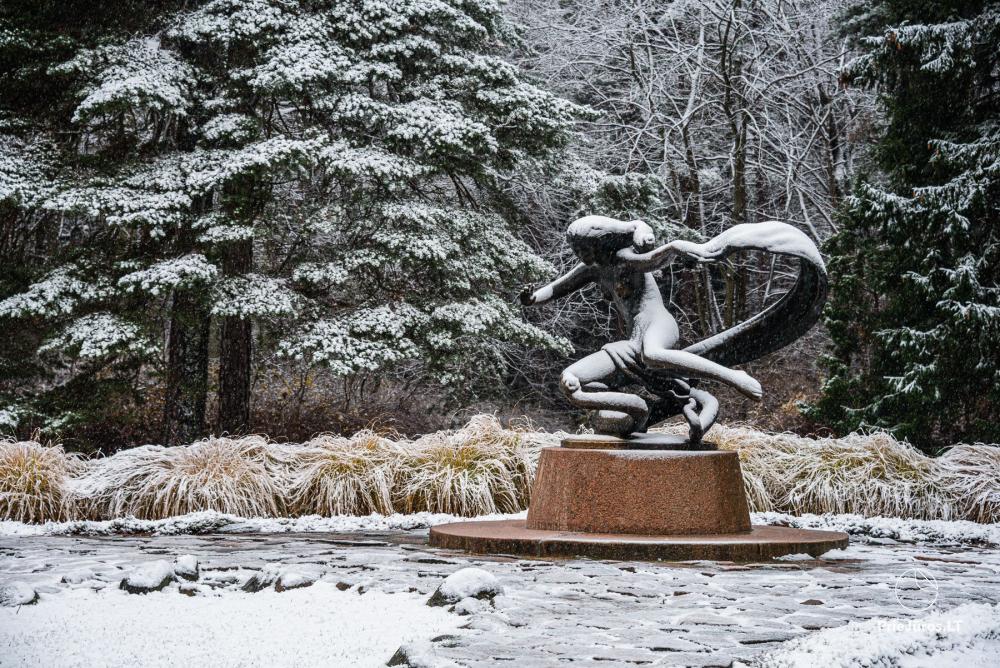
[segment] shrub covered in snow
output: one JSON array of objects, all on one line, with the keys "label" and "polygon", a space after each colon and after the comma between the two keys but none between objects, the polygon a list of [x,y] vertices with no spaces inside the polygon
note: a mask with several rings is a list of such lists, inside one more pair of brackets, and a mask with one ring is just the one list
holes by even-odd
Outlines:
[{"label": "shrub covered in snow", "polygon": [[973,445],[961,444],[953,447],[936,461],[939,483],[946,496],[955,504],[953,516],[980,522],[1000,522],[1000,446],[977,444]]},{"label": "shrub covered in snow", "polygon": [[[739,452],[750,508],[756,511],[778,511],[792,513],[853,513],[861,515],[930,519],[970,519],[983,522],[1000,521],[1000,487],[996,474],[1000,458],[1000,447],[980,445],[957,445],[939,458],[928,457],[905,441],[900,441],[885,432],[855,433],[842,438],[808,438],[786,433],[770,434],[747,427],[717,425],[706,438],[722,448]],[[685,427],[672,424],[664,430],[673,432]]]}]

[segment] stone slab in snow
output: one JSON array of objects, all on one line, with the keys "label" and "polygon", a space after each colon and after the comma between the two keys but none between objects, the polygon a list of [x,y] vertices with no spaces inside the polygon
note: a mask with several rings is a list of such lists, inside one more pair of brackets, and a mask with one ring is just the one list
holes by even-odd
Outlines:
[{"label": "stone slab in snow", "polygon": [[[791,641],[782,648],[755,658],[750,665],[771,668],[795,668],[801,666],[823,666],[829,668],[849,668],[865,666],[942,665],[938,662],[950,654],[964,655],[984,646],[997,649],[995,642],[1000,636],[1000,605],[965,604],[944,612],[936,611],[916,619],[898,620],[879,618],[851,623],[837,628],[828,629]],[[994,654],[993,661],[1000,662],[1000,656]]]},{"label": "stone slab in snow", "polygon": [[165,560],[158,560],[138,566],[121,581],[119,588],[131,594],[144,594],[162,590],[175,580],[174,570],[171,564]]},{"label": "stone slab in snow", "polygon": [[32,605],[38,602],[39,598],[38,594],[34,588],[23,583],[17,582],[14,582],[0,586],[0,607],[16,607],[26,605]]},{"label": "stone slab in snow", "polygon": [[194,555],[183,555],[176,558],[173,565],[173,572],[178,577],[190,581],[197,581],[200,575],[200,567],[199,560]]},{"label": "stone slab in snow", "polygon": [[62,576],[61,582],[65,584],[71,584],[76,585],[97,578],[96,574],[94,570],[87,568],[82,568],[71,571]]},{"label": "stone slab in snow", "polygon": [[280,564],[276,563],[270,563],[258,572],[253,574],[241,587],[243,591],[253,593],[260,592],[274,584],[279,575]]},{"label": "stone slab in snow", "polygon": [[318,574],[289,569],[281,572],[274,584],[275,591],[280,592],[310,586],[314,584],[319,576]]},{"label": "stone slab in snow", "polygon": [[430,643],[424,642],[411,642],[400,646],[386,664],[388,666],[398,666],[408,668],[458,668],[458,664],[443,658],[436,653]]},{"label": "stone slab in snow", "polygon": [[[1000,604],[1000,551],[983,543],[937,545],[935,536],[960,535],[960,531],[925,532],[913,542],[874,543],[860,536],[848,547],[817,559],[733,565],[722,562],[662,563],[497,558],[438,550],[426,545],[426,531],[388,532],[374,524],[370,533],[284,533],[205,535],[0,537],[0,586],[19,581],[41,593],[38,605],[0,609],[0,663],[19,665],[95,665],[113,658],[121,665],[293,665],[383,665],[403,643],[427,650],[439,664],[450,661],[463,666],[618,665],[627,660],[643,665],[727,665],[773,651],[786,640],[877,617],[919,621],[921,614],[903,606],[931,604],[932,599],[898,584],[915,567],[933,577],[938,589],[932,605],[944,611],[973,602]],[[171,585],[163,595],[130,596],[117,589],[119,579],[152,554],[197,556],[202,574],[191,597],[177,594],[180,585]],[[489,571],[506,589],[489,602],[466,597],[450,607],[426,607],[425,602],[446,578],[465,566]],[[971,646],[892,659],[897,668],[996,668],[1000,642],[977,638]],[[272,588],[250,596],[239,588],[269,563],[276,572],[326,569],[314,586],[277,593]],[[61,575],[84,567],[95,571],[108,588],[59,583]],[[391,601],[360,613],[352,604],[386,597]],[[446,619],[452,628],[437,632],[429,619]],[[54,619],[22,616],[40,610]],[[824,605],[801,605],[806,600],[822,601]],[[440,617],[424,617],[413,606]],[[364,614],[363,625],[351,616]],[[897,521],[899,527],[921,524]]]},{"label": "stone slab in snow", "polygon": [[465,598],[470,597],[478,599],[492,599],[498,594],[503,593],[503,587],[493,574],[480,568],[465,568],[449,575],[428,601],[428,606],[443,606],[456,603]]}]

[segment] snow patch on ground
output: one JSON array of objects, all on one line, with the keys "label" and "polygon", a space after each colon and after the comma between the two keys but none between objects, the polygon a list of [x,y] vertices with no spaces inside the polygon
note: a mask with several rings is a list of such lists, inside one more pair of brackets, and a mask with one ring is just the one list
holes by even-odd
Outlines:
[{"label": "snow patch on ground", "polygon": [[172,590],[136,597],[111,588],[97,592],[79,589],[69,590],[38,605],[0,609],[0,640],[4,664],[47,666],[215,666],[223,656],[227,665],[292,666],[383,666],[401,644],[452,632],[465,620],[440,608],[427,607],[421,595],[372,591],[360,596],[355,592],[338,590],[332,583],[320,582],[311,587],[284,592],[265,591],[253,594],[236,591],[189,597]]},{"label": "snow patch on ground", "polygon": [[157,560],[140,565],[125,577],[124,582],[131,587],[148,590],[160,587],[174,579],[174,570],[172,565],[166,560]]},{"label": "snow patch on ground", "polygon": [[842,531],[854,536],[888,539],[912,543],[1000,545],[1000,524],[981,524],[969,521],[917,520],[886,517],[865,517],[854,514],[805,514],[798,516],[775,512],[751,513],[752,523],[803,528]]},{"label": "snow patch on ground", "polygon": [[[822,631],[788,642],[780,649],[753,659],[750,665],[771,668],[793,668],[819,666],[830,668],[850,668],[864,666],[876,666],[916,668],[920,666],[961,665],[965,668],[996,665],[997,654],[990,655],[989,648],[995,648],[1000,637],[1000,605],[965,604],[944,612],[936,612],[917,619],[894,619],[876,618]],[[975,661],[977,657],[990,659],[987,663],[968,663],[961,660]]]},{"label": "snow patch on ground", "polygon": [[[131,517],[105,521],[48,522],[40,525],[0,520],[0,536],[115,535],[149,534],[156,535],[176,535],[222,533],[301,533],[324,532],[338,533],[417,530],[451,522],[471,519],[449,514],[424,512],[409,514],[322,517],[314,515],[292,518],[243,518],[214,511],[201,511],[159,520],[142,520]],[[1000,524],[983,524],[967,521],[919,520],[884,517],[867,517],[851,514],[804,515],[798,516],[775,512],[751,513],[752,523],[761,524],[843,531],[853,536],[913,543],[927,543],[943,545],[987,545],[1000,546]],[[524,519],[526,512],[478,516],[475,520],[497,520]]]},{"label": "snow patch on ground", "polygon": [[[393,531],[423,529],[450,522],[463,521],[470,519],[450,514],[423,512],[407,514],[326,517],[315,515],[292,518],[244,518],[215,511],[201,511],[159,520],[142,520],[131,517],[102,521],[47,522],[43,524],[29,524],[11,521],[0,521],[0,536],[109,535],[151,534],[156,535],[173,535],[219,533],[270,533],[323,532],[339,533],[369,531]],[[526,517],[526,512],[514,514],[483,515],[474,519],[489,520],[517,519]]]},{"label": "snow patch on ground", "polygon": [[34,604],[38,599],[38,595],[34,588],[22,583],[16,582],[0,586],[0,607],[15,607]]},{"label": "snow patch on ground", "polygon": [[490,572],[477,568],[464,568],[448,576],[440,586],[439,590],[441,594],[453,600],[459,600],[470,596],[474,597],[486,594],[498,594],[503,592],[503,587],[495,576]]}]

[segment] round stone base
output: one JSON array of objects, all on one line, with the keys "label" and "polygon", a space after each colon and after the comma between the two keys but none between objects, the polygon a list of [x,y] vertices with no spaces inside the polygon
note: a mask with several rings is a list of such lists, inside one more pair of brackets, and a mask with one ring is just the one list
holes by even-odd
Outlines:
[{"label": "round stone base", "polygon": [[458,522],[432,527],[430,531],[430,545],[481,554],[518,555],[544,558],[557,557],[582,557],[617,560],[669,561],[708,560],[741,562],[762,561],[785,555],[802,553],[817,557],[829,550],[848,546],[848,537],[845,533],[770,526],[754,526],[748,532],[707,535],[681,535],[665,536],[591,533],[527,529],[524,520]]},{"label": "round stone base", "polygon": [[676,535],[710,535],[750,531],[750,520],[738,454],[730,451],[693,451],[661,449],[585,449],[568,447],[564,446],[542,449],[532,492],[526,526],[531,529],[619,534]]}]

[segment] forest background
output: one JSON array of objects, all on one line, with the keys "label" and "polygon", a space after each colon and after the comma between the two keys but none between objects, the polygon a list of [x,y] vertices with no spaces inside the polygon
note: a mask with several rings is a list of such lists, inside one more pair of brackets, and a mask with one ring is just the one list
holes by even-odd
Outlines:
[{"label": "forest background", "polygon": [[[586,418],[565,404],[555,384],[562,366],[617,336],[616,314],[596,293],[582,293],[534,313],[522,312],[516,298],[523,285],[546,280],[573,262],[562,236],[570,220],[591,213],[647,221],[661,239],[706,239],[735,224],[777,219],[800,227],[825,249],[833,287],[823,324],[795,345],[747,367],[766,389],[760,405],[723,392],[724,421],[819,435],[882,427],[924,448],[1000,438],[1000,178],[1000,13],[996,3],[802,0],[510,0],[348,0],[88,1],[69,3],[10,0],[0,16],[0,429],[23,438],[35,433],[88,453],[148,443],[185,444],[210,433],[262,433],[281,441],[372,426],[413,435],[461,424],[474,412],[529,418],[539,427],[573,429]],[[676,265],[660,279],[686,341],[702,339],[766,309],[792,281],[794,269],[764,256],[748,255],[715,267]]]}]

